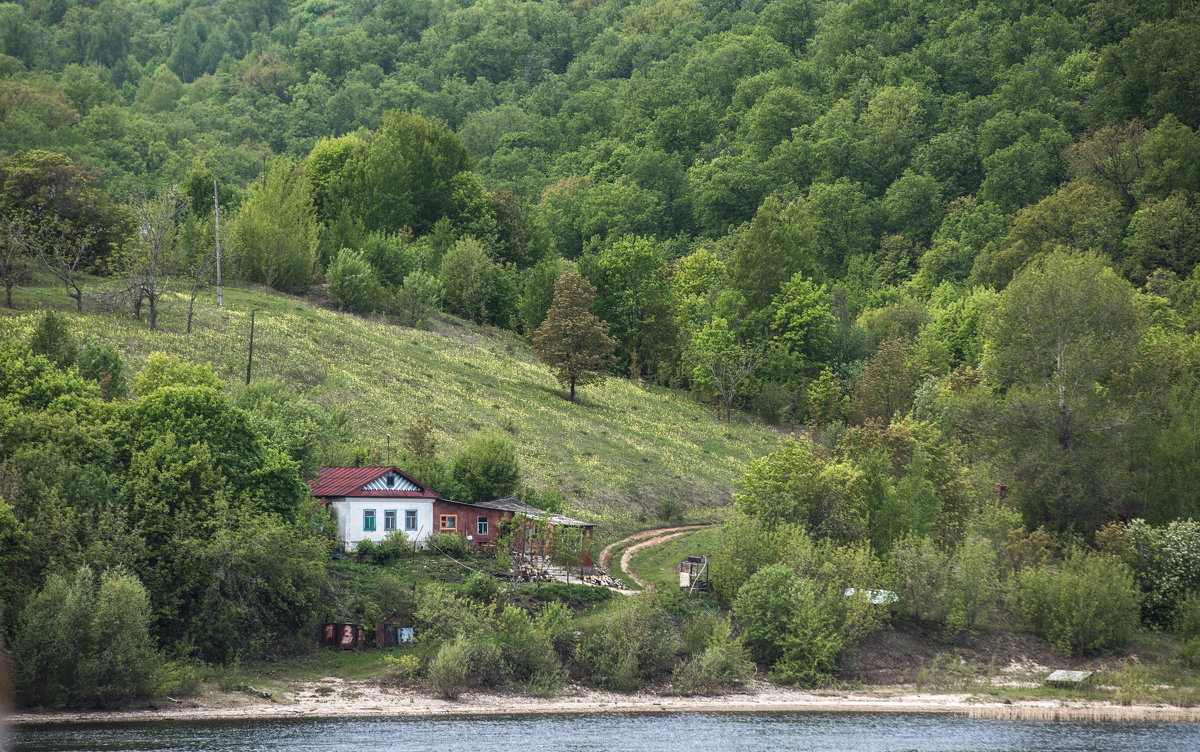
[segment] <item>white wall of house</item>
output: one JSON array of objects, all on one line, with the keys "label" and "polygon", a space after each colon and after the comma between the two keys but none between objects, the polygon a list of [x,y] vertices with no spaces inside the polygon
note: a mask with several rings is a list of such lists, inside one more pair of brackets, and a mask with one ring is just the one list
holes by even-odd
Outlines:
[{"label": "white wall of house", "polygon": [[[422,545],[433,530],[433,501],[426,499],[371,497],[366,498],[343,497],[330,501],[331,513],[336,522],[338,538],[347,550],[354,550],[361,540],[383,541],[390,531],[388,512],[394,513],[396,529],[404,532],[408,539]],[[368,510],[373,511],[374,530],[367,530]],[[416,512],[414,529],[412,516],[407,512]]]}]

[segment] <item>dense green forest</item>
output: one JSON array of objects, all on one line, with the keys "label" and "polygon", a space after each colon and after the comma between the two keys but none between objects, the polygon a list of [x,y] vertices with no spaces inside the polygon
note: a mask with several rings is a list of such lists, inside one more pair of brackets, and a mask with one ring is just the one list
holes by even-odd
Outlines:
[{"label": "dense green forest", "polygon": [[[752,420],[797,433],[742,477],[723,541],[745,541],[716,553],[719,601],[732,606],[733,622],[714,622],[693,653],[737,635],[783,681],[816,683],[836,672],[840,654],[888,619],[874,604],[840,594],[887,583],[902,597],[895,618],[942,625],[948,636],[990,626],[1034,630],[1067,654],[1123,649],[1137,627],[1183,632],[1195,663],[1200,649],[1200,479],[1200,14],[1194,2],[977,2],[858,0],[574,2],[163,2],[32,0],[0,6],[0,275],[7,288],[54,282],[79,311],[127,305],[152,330],[164,305],[185,309],[213,283],[218,203],[227,279],[267,286],[415,328],[446,315],[514,331],[549,353],[547,311],[570,310],[608,337],[584,370],[614,377],[686,390],[726,420]],[[221,662],[239,655],[220,635],[272,621],[249,645],[284,645],[322,607],[321,551],[298,478],[321,457],[344,457],[355,440],[296,446],[276,401],[320,424],[331,416],[276,395],[235,405],[211,371],[160,362],[142,373],[134,398],[117,389],[121,355],[99,340],[68,356],[51,318],[33,338],[10,338],[0,370],[0,526],[5,610],[4,639],[24,639],[67,590],[129,604],[144,582],[153,638],[171,655]],[[604,686],[630,688],[674,670],[661,654],[625,667],[592,635],[554,648],[571,670]],[[614,616],[613,632],[683,629],[678,604],[632,606]],[[485,637],[443,634],[447,664],[508,643],[497,613],[476,621]],[[283,550],[308,551],[277,573],[287,597],[250,593],[236,575]],[[240,607],[223,626],[189,617],[226,598],[202,582],[221,582],[226,575]],[[431,461],[429,476],[457,484],[453,468]],[[25,687],[28,697],[61,702],[60,690]],[[713,653],[714,673],[739,663],[736,655]],[[552,661],[534,671],[541,683],[563,667]],[[19,676],[55,674],[30,662]]]}]

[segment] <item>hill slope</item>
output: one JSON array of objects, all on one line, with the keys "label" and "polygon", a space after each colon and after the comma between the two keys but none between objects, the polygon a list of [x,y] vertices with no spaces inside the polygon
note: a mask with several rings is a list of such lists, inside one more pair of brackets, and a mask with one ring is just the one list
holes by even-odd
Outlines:
[{"label": "hill slope", "polygon": [[384,458],[387,433],[398,448],[405,426],[423,411],[431,412],[444,453],[451,453],[472,431],[496,426],[512,435],[527,482],[540,489],[557,488],[565,493],[569,509],[593,519],[612,521],[653,515],[660,498],[674,496],[690,517],[729,502],[732,484],[749,460],[770,450],[777,435],[762,426],[744,423],[727,426],[684,393],[614,379],[581,391],[581,405],[567,402],[552,376],[538,363],[526,344],[512,334],[447,320],[426,332],[332,311],[299,299],[249,288],[226,287],[224,309],[217,308],[211,291],[197,303],[193,334],[183,334],[186,300],[168,301],[156,333],[124,311],[74,313],[61,304],[67,299],[51,288],[25,289],[17,297],[18,311],[0,310],[3,331],[26,337],[43,306],[60,307],[77,337],[96,336],[116,343],[134,373],[150,352],[163,351],[208,364],[230,384],[241,384],[245,374],[250,309],[256,309],[254,379],[277,378],[319,404],[348,410],[356,442]]}]

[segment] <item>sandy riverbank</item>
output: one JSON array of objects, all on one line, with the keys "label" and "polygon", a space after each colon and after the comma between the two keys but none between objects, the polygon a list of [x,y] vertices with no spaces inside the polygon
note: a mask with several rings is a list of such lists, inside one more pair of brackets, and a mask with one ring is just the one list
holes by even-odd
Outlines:
[{"label": "sandy riverbank", "polygon": [[764,684],[751,693],[711,697],[677,697],[648,694],[627,695],[572,688],[558,697],[545,699],[513,695],[471,693],[451,702],[409,689],[381,687],[373,683],[345,681],[331,677],[321,681],[291,685],[288,692],[274,692],[271,699],[253,698],[248,693],[219,693],[160,706],[116,711],[28,712],[9,716],[10,724],[137,722],[159,721],[303,718],[473,716],[522,714],[722,712],[823,712],[943,713],[968,717],[1024,720],[1173,721],[1200,722],[1200,709],[1165,706],[1125,706],[1101,702],[1044,700],[1007,703],[981,701],[972,695],[919,693],[903,687],[879,688],[856,692],[816,692],[784,689]]}]

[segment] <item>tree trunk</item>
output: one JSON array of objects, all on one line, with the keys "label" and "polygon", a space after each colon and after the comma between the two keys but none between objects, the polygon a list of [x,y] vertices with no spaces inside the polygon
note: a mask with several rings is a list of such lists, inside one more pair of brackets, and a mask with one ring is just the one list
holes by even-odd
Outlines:
[{"label": "tree trunk", "polygon": [[194,294],[189,301],[189,305],[187,313],[186,326],[186,331],[189,335],[192,331],[192,326],[195,296]]},{"label": "tree trunk", "polygon": [[157,294],[151,294],[147,296],[149,307],[149,313],[150,317],[149,324],[150,331],[156,331],[157,323]]},{"label": "tree trunk", "polygon": [[569,401],[573,403],[575,402],[576,388],[576,379],[573,377],[571,377],[570,382],[570,396]]},{"label": "tree trunk", "polygon": [[74,299],[76,303],[77,312],[82,313],[83,311],[82,295],[81,291],[77,289],[75,293],[69,296]]},{"label": "tree trunk", "polygon": [[7,280],[5,281],[5,304],[7,308],[12,309],[14,308],[12,300],[12,291],[13,283]]}]

